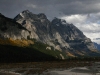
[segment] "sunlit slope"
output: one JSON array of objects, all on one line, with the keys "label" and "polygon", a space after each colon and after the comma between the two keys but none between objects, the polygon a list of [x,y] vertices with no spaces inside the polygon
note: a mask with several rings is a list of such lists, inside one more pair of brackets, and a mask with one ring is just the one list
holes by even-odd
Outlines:
[{"label": "sunlit slope", "polygon": [[14,40],[11,38],[8,39],[0,39],[0,44],[5,45],[6,45],[19,46],[20,47],[29,46],[30,44],[34,44],[34,42],[30,40],[24,40],[26,39],[20,40],[18,39]]}]

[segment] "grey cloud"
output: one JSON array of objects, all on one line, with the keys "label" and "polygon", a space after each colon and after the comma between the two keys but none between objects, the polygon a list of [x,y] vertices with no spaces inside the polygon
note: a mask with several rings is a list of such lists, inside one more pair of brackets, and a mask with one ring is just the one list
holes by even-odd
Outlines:
[{"label": "grey cloud", "polygon": [[0,0],[0,13],[1,13],[8,17],[15,17],[20,11],[21,13],[21,11],[26,9],[25,6],[26,2],[26,0],[24,0],[25,1],[25,3],[22,2],[24,1],[22,0]]},{"label": "grey cloud", "polygon": [[89,22],[96,23],[100,24],[100,13],[95,13],[97,14],[89,14],[87,18],[88,23]]},{"label": "grey cloud", "polygon": [[70,4],[63,5],[65,6],[62,6],[67,8],[63,8],[60,10],[64,12],[62,13],[69,14],[83,14],[96,13],[100,11],[99,5],[100,6],[98,3],[99,1],[100,3],[100,1],[96,0],[95,1],[91,0],[79,0],[81,1],[77,0],[75,3],[74,1],[69,3]]},{"label": "grey cloud", "polygon": [[[52,18],[53,16],[56,17],[62,16],[64,14],[68,15],[75,14],[86,14],[99,12],[100,8],[99,7],[100,5],[97,3],[100,3],[100,0],[0,0],[0,12],[5,15],[9,17],[14,17],[19,13],[22,11],[27,9],[34,13],[45,13],[50,19],[50,17]],[[27,6],[32,4],[37,6],[37,8],[34,8],[30,6],[31,7]]]},{"label": "grey cloud", "polygon": [[[70,16],[67,20],[69,20],[69,22],[74,24],[85,33],[86,36],[92,39],[93,38],[100,38],[99,35],[100,35],[99,31],[100,33],[100,25],[99,27],[100,21],[100,0],[0,0],[0,13],[1,13],[8,17],[13,18],[19,13],[22,12],[22,11],[27,9],[32,12],[36,14],[41,13],[45,13],[47,15],[48,19],[52,19],[54,17],[62,17],[67,15],[67,17]],[[78,16],[71,16],[73,15],[77,14],[76,15]],[[92,25],[95,23],[97,25]],[[79,16],[80,15],[82,16]],[[86,16],[87,15],[89,16]],[[83,16],[85,17],[82,17]]]}]

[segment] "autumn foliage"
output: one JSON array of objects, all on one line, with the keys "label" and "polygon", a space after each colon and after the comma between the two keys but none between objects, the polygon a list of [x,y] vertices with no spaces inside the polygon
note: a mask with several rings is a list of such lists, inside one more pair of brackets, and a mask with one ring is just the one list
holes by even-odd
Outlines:
[{"label": "autumn foliage", "polygon": [[30,40],[26,40],[24,39],[20,40],[18,39],[14,40],[11,38],[8,39],[0,39],[0,44],[5,45],[6,45],[19,46],[20,47],[29,46],[30,44],[34,44],[34,42]]}]

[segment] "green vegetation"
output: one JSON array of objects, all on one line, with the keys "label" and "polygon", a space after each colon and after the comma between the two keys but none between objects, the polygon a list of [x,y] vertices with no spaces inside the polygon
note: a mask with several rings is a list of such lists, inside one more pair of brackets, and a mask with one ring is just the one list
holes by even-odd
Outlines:
[{"label": "green vegetation", "polygon": [[[44,44],[40,42],[35,42],[35,44],[30,46],[30,47],[38,50],[39,51],[48,55],[50,55],[58,59],[62,59],[60,55],[61,53],[63,55],[65,59],[67,58],[66,54],[53,48],[53,47],[46,44]],[[52,49],[50,50],[45,48],[50,47]]]},{"label": "green vegetation", "polygon": [[[3,62],[11,62],[9,63],[14,62],[27,62],[40,61],[38,62],[43,61],[57,61],[55,60],[59,61],[57,60],[62,60],[63,57],[67,60],[73,59],[73,57],[69,57],[63,52],[57,50],[53,48],[53,47],[46,44],[44,44],[40,42],[38,42],[34,39],[31,41],[35,41],[33,42],[35,43],[28,46],[18,46],[14,45],[16,46],[12,45],[1,45],[0,43],[0,60],[1,64]],[[92,52],[94,53],[89,53],[90,55],[85,56],[87,57],[83,56],[85,57],[78,56],[81,58],[76,57],[78,58],[74,58],[74,59],[78,59],[81,60],[82,59],[83,61],[83,57],[85,59],[91,55],[90,59],[91,58],[95,58],[93,57],[95,56],[99,57],[100,55],[100,53],[96,53]],[[75,48],[78,47],[77,45]]]},{"label": "green vegetation", "polygon": [[26,62],[39,61],[43,61],[47,60],[47,61],[51,60],[55,60],[55,58],[53,56],[45,54],[41,52],[36,49],[29,47],[21,47],[6,45],[0,45],[0,62]]},{"label": "green vegetation", "polygon": [[38,42],[35,42],[35,43],[27,47],[21,47],[9,45],[0,45],[0,62],[25,62],[40,61],[51,61],[61,59],[63,58],[59,55],[61,54],[66,58],[67,58],[65,54],[57,50],[54,50],[52,46],[51,49],[51,50],[45,48],[47,47],[51,47],[49,45]]}]

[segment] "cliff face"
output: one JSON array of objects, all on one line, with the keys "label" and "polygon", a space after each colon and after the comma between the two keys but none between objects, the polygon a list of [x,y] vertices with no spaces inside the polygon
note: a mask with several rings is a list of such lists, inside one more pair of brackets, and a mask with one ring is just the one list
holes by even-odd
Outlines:
[{"label": "cliff face", "polygon": [[6,17],[1,14],[0,15],[0,38],[7,38],[20,39],[24,38],[27,39],[27,36],[30,35],[29,31],[21,25],[12,19]]},{"label": "cliff face", "polygon": [[100,44],[98,44],[94,42],[95,48],[98,50],[100,50]]},{"label": "cliff face", "polygon": [[96,51],[94,45],[89,38],[88,38],[76,27],[72,24],[70,24],[66,23],[66,21],[61,19],[55,18],[50,22],[47,18],[45,14],[42,13],[37,15],[27,10],[24,11],[16,16],[14,19],[15,20],[28,30],[31,32],[30,38],[32,38],[33,40],[33,38],[37,40],[50,45],[54,47],[54,48],[59,50],[62,51],[66,52],[67,54],[78,55],[76,54],[80,55],[84,55],[88,53],[86,52],[92,51]]},{"label": "cliff face", "polygon": [[89,38],[88,38],[76,27],[72,24],[68,24],[66,21],[61,19],[55,18],[50,22],[47,18],[45,14],[42,13],[38,14],[34,14],[31,12],[27,10],[24,11],[17,15],[14,19],[10,19],[5,17],[2,15],[0,15],[0,37],[3,38],[21,39],[36,39],[36,40],[49,45],[54,47],[54,49],[56,49],[62,52],[66,53],[66,55],[71,56],[75,56],[82,55],[80,56],[87,55],[92,52],[97,52],[97,51],[94,46],[94,45]]},{"label": "cliff face", "polygon": [[53,38],[56,38],[58,43],[63,39],[64,42],[66,42],[61,44],[63,49],[67,51],[66,48],[70,50],[67,50],[70,52],[71,50],[71,54],[72,52],[77,54],[78,53],[82,55],[84,55],[84,53],[88,52],[90,50],[94,50],[95,51],[94,45],[93,44],[90,39],[85,36],[79,29],[72,24],[65,23],[67,22],[64,20],[55,18],[52,22],[51,25],[51,30],[52,34],[56,34],[57,35]]}]

